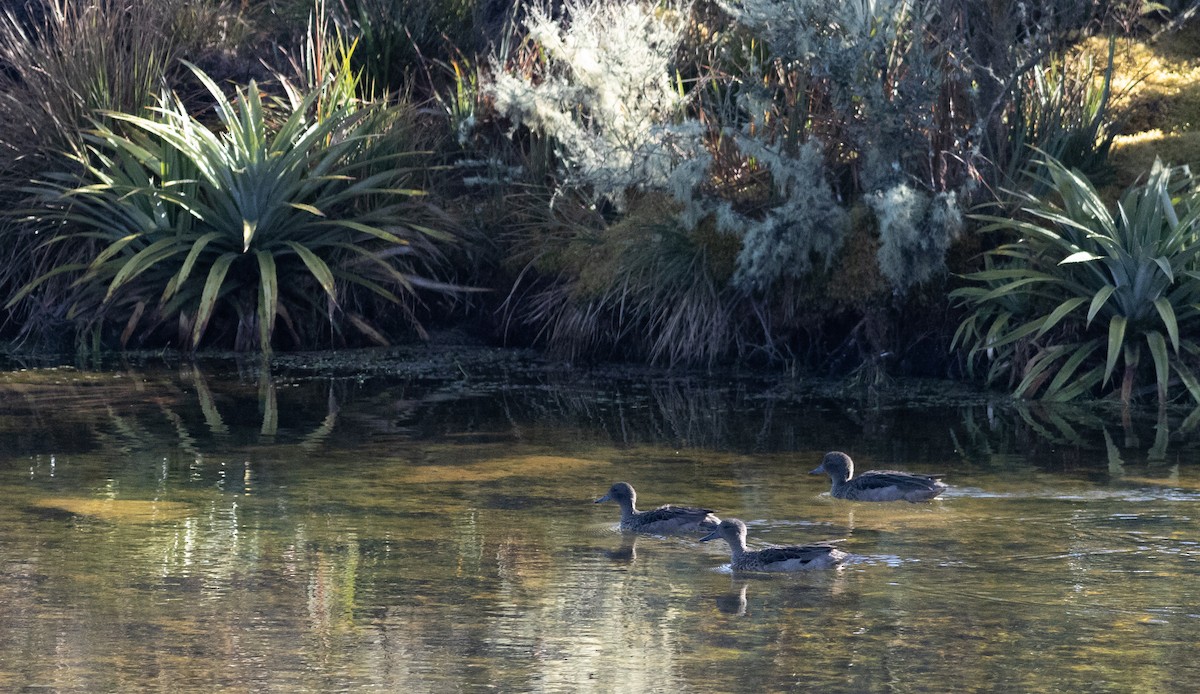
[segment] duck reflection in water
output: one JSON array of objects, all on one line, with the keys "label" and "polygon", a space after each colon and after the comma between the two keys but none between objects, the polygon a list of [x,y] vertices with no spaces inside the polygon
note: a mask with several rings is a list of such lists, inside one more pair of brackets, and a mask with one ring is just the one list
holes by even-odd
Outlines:
[{"label": "duck reflection in water", "polygon": [[631,533],[623,533],[622,536],[621,546],[604,552],[605,556],[615,563],[622,564],[631,564],[637,559],[637,547],[638,535]]},{"label": "duck reflection in water", "polygon": [[747,531],[745,523],[737,519],[726,519],[721,521],[717,529],[700,539],[703,543],[720,537],[728,543],[731,553],[730,567],[735,571],[754,572],[777,572],[832,568],[840,565],[849,555],[838,549],[830,542],[822,542],[804,545],[778,546],[755,551],[749,550],[746,543]]},{"label": "duck reflection in water", "polygon": [[659,534],[708,532],[716,528],[720,521],[710,509],[669,505],[664,505],[652,510],[641,512],[636,510],[636,492],[632,486],[624,482],[618,482],[613,484],[607,494],[595,500],[595,503],[614,501],[620,506],[621,512],[620,529],[626,531]]},{"label": "duck reflection in water", "polygon": [[747,611],[747,595],[748,581],[742,580],[734,580],[730,592],[716,597],[715,600],[717,608],[720,612],[740,616],[745,616]]},{"label": "duck reflection in water", "polygon": [[899,501],[918,502],[931,500],[945,491],[949,487],[934,475],[925,475],[889,470],[865,471],[855,477],[853,462],[849,455],[838,451],[832,451],[825,454],[819,466],[809,474],[827,474],[832,480],[831,497],[861,501]]}]

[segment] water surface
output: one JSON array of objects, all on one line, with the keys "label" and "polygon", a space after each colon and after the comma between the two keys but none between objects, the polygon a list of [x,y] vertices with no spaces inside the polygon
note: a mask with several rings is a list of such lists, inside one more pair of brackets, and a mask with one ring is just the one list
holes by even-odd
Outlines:
[{"label": "water surface", "polygon": [[[1190,692],[1200,687],[1200,667],[1191,655],[1200,636],[1200,469],[1190,422],[1052,411],[1020,411],[986,401],[958,407],[918,402],[897,406],[792,393],[762,382],[722,377],[531,375],[498,362],[397,376],[344,376],[310,371],[167,368],[90,372],[68,369],[13,372],[0,379],[0,691],[729,691],[1043,691]],[[724,543],[620,534],[617,507],[590,503],[618,479],[635,485],[642,509],[668,502],[704,505],[748,522],[753,546],[840,538],[857,559],[840,570],[767,577],[732,575]],[[829,499],[827,479],[806,474],[831,447],[849,451],[860,466],[943,473],[953,489],[932,504],[862,504]]]}]

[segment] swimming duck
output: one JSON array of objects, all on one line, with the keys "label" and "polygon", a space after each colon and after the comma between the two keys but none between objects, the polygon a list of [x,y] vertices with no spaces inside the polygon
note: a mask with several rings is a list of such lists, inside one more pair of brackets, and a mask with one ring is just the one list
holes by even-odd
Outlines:
[{"label": "swimming duck", "polygon": [[731,568],[736,571],[775,572],[830,568],[839,565],[848,555],[827,542],[799,545],[773,547],[756,551],[748,551],[746,543],[747,527],[740,519],[726,519],[721,521],[716,530],[701,538],[701,542],[709,541],[719,537],[725,539],[731,549]]},{"label": "swimming duck", "polygon": [[887,470],[861,472],[857,477],[853,477],[853,461],[847,454],[837,451],[825,453],[820,465],[809,474],[827,474],[832,480],[831,496],[838,498],[863,501],[895,501],[902,500],[912,502],[927,501],[939,495],[949,487],[934,476]]},{"label": "swimming duck", "polygon": [[621,506],[621,519],[620,526],[621,530],[652,533],[696,532],[713,530],[721,521],[708,509],[667,505],[648,511],[640,512],[635,509],[636,493],[632,486],[624,482],[619,482],[612,485],[608,493],[593,503],[614,501]]}]

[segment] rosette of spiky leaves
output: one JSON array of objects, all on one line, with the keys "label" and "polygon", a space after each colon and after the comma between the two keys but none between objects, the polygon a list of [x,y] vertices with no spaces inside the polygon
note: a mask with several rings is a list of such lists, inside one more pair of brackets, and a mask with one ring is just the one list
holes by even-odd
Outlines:
[{"label": "rosette of spiky leaves", "polygon": [[1193,175],[1185,168],[1168,168],[1157,161],[1145,182],[1128,188],[1112,214],[1087,179],[1053,159],[1043,161],[1047,187],[1053,193],[1041,198],[1025,194],[1019,218],[979,217],[989,223],[982,231],[1006,230],[1020,237],[987,253],[985,269],[966,276],[972,285],[951,293],[971,310],[957,330],[954,344],[969,347],[969,362],[989,361],[989,380],[1008,377],[1016,396],[1066,400],[1109,387],[1118,364],[1123,367],[1119,395],[1126,404],[1132,399],[1140,373],[1152,371],[1159,402],[1167,402],[1169,384],[1177,378],[1195,401],[1200,402],[1200,387],[1189,366],[1200,354],[1200,346],[1194,338],[1200,331],[1200,198]]},{"label": "rosette of spiky leaves", "polygon": [[[145,312],[154,327],[176,319],[188,347],[199,347],[214,314],[237,320],[236,346],[269,350],[278,315],[296,333],[293,316],[316,315],[336,328],[346,320],[377,342],[382,335],[361,317],[338,307],[346,289],[363,290],[407,310],[418,289],[454,290],[431,278],[442,260],[437,246],[453,237],[418,223],[412,200],[423,193],[407,185],[413,171],[403,163],[409,153],[387,141],[388,112],[381,107],[344,104],[314,117],[318,89],[290,105],[266,103],[253,82],[231,101],[205,74],[193,68],[212,96],[223,131],[215,133],[190,114],[177,98],[165,99],[153,118],[114,113],[108,117],[125,124],[127,136],[103,127],[93,132],[82,185],[51,180],[39,187],[78,236],[101,240],[99,252],[85,267],[57,268],[47,275],[82,270],[74,313],[86,322],[115,317],[127,320],[123,341],[135,331]],[[281,118],[272,117],[272,107],[284,110]]]}]

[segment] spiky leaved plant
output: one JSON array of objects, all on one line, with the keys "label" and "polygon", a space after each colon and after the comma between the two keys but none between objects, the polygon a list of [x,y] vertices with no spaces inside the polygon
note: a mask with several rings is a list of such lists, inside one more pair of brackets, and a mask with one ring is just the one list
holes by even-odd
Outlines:
[{"label": "spiky leaved plant", "polygon": [[410,187],[412,169],[404,164],[407,152],[395,150],[385,128],[393,113],[384,107],[342,104],[314,117],[319,89],[290,104],[275,104],[284,111],[278,127],[270,127],[272,109],[253,82],[230,100],[202,71],[194,70],[211,95],[223,130],[215,133],[193,116],[178,98],[165,98],[153,118],[111,112],[109,117],[126,125],[127,136],[101,125],[90,137],[89,155],[78,158],[85,172],[82,182],[62,175],[35,188],[52,210],[41,217],[47,226],[62,223],[67,232],[51,239],[50,245],[81,238],[101,240],[100,251],[83,264],[57,267],[25,287],[12,301],[18,301],[51,276],[79,272],[71,316],[95,330],[114,320],[123,321],[122,345],[141,327],[145,335],[170,321],[178,325],[180,341],[193,350],[201,345],[215,316],[236,328],[235,347],[269,351],[279,317],[299,342],[301,332],[315,333],[319,326],[297,324],[304,316],[317,316],[338,331],[347,322],[378,342],[384,336],[363,317],[344,309],[347,291],[360,291],[384,298],[407,313],[418,289],[452,290],[434,279],[441,257],[437,246],[454,238],[420,223],[413,201],[423,193]]},{"label": "spiky leaved plant", "polygon": [[1128,188],[1112,214],[1087,178],[1048,157],[1043,161],[1050,197],[1025,194],[1018,217],[980,217],[990,223],[982,230],[1011,232],[1017,239],[986,253],[987,268],[966,276],[971,285],[951,292],[969,311],[955,334],[954,347],[966,346],[970,365],[988,364],[988,382],[1008,381],[1017,396],[1066,400],[1116,387],[1111,378],[1119,365],[1123,368],[1118,393],[1122,402],[1130,403],[1140,378],[1151,371],[1159,403],[1167,402],[1171,381],[1178,379],[1195,401],[1200,402],[1200,386],[1191,370],[1200,352],[1200,198],[1195,177],[1185,168],[1172,168],[1156,163],[1145,182]]},{"label": "spiky leaved plant", "polygon": [[[77,152],[84,147],[83,133],[102,110],[143,115],[154,104],[162,85],[180,75],[177,56],[204,53],[207,47],[226,45],[236,39],[229,32],[233,11],[214,0],[19,0],[0,6],[0,136],[0,209],[6,213],[22,206],[25,186],[32,179],[64,166],[63,152]],[[45,237],[15,216],[0,226],[0,254],[9,260],[0,269],[0,286],[6,296],[55,265],[76,262],[94,250],[90,244],[61,245],[54,257],[33,251]],[[53,335],[62,315],[56,309],[66,285],[45,284],[39,302],[26,302],[4,317],[31,334]]]}]

